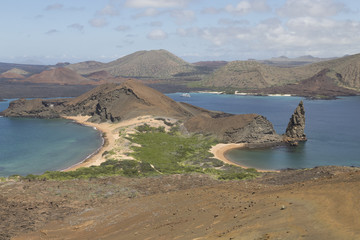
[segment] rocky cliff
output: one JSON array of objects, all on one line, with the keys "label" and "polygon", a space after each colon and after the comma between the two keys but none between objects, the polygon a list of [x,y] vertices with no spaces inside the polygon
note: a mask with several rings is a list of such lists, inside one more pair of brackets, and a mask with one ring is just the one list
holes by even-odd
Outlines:
[{"label": "rocky cliff", "polygon": [[189,104],[176,102],[163,94],[134,80],[130,80],[120,85],[112,84],[104,84],[76,98],[70,99],[58,99],[46,100],[38,99],[28,100],[22,99],[12,102],[8,108],[0,115],[15,117],[56,118],[63,116],[88,115],[92,117],[88,121],[99,122],[118,122],[124,120],[146,115],[151,115],[157,117],[166,117],[181,120],[184,124],[185,131],[192,133],[199,133],[212,135],[224,142],[266,143],[271,142],[282,142],[281,136],[276,133],[272,125],[265,117],[255,114],[250,114],[234,115],[221,112],[209,111]]},{"label": "rocky cliff", "polygon": [[305,141],[307,140],[306,136],[304,132],[305,128],[305,111],[303,103],[303,101],[301,101],[295,110],[289,121],[286,131],[284,135],[284,140],[292,144],[297,145],[297,142],[301,141]]},{"label": "rocky cliff", "polygon": [[256,114],[227,115],[223,114],[216,116],[199,115],[191,118],[185,122],[185,127],[191,132],[205,134],[211,134],[217,137],[221,141],[235,143],[278,143],[282,141],[281,137],[276,133],[271,123],[263,116]]}]

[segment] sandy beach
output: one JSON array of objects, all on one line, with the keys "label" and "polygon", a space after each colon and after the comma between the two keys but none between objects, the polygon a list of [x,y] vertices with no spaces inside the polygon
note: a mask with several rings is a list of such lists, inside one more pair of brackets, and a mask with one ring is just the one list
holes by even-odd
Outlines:
[{"label": "sandy beach", "polygon": [[[235,149],[243,148],[247,147],[247,144],[245,143],[236,143],[238,144],[232,143],[227,144],[221,143],[214,146],[210,149],[210,151],[214,156],[214,158],[216,158],[224,162],[225,163],[241,167],[246,169],[250,167],[235,163],[231,161],[225,157],[226,152]],[[279,172],[278,170],[274,170],[258,169],[257,168],[255,169],[259,172]]]},{"label": "sandy beach", "polygon": [[[72,171],[82,167],[98,166],[107,160],[105,152],[111,152],[115,155],[111,156],[117,159],[134,159],[126,153],[131,152],[131,145],[133,144],[124,138],[127,135],[135,132],[135,128],[138,126],[146,123],[155,127],[163,126],[168,128],[163,121],[157,119],[152,116],[144,116],[115,123],[106,122],[102,123],[94,123],[86,121],[91,117],[89,116],[63,116],[63,118],[71,120],[81,124],[95,128],[102,133],[104,140],[103,146],[96,152],[91,155],[86,159],[70,167],[63,170],[64,171]],[[228,164],[239,166],[245,169],[249,167],[238,164],[231,161],[225,157],[226,152],[235,149],[247,147],[247,143],[231,143],[227,144],[221,143],[212,147],[210,150],[214,157]],[[278,172],[275,170],[256,169],[260,172]]]},{"label": "sandy beach", "polygon": [[80,124],[96,128],[98,131],[102,132],[104,140],[104,144],[99,150],[89,157],[81,162],[63,170],[64,171],[72,171],[82,167],[98,166],[107,160],[105,152],[109,152],[111,151],[113,155],[111,157],[118,159],[134,159],[126,153],[132,152],[130,148],[132,143],[123,137],[135,132],[135,128],[146,123],[150,125],[156,127],[163,126],[166,128],[170,128],[165,125],[163,121],[159,120],[152,116],[143,116],[127,120],[122,121],[118,123],[112,123],[108,122],[100,123],[94,123],[86,121],[91,117],[89,116],[62,116],[66,119],[72,120]]}]

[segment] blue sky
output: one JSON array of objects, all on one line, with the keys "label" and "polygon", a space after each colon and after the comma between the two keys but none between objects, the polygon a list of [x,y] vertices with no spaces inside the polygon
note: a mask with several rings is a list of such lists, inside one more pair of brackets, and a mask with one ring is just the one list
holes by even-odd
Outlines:
[{"label": "blue sky", "polygon": [[1,31],[0,62],[38,63],[49,64],[67,61],[72,63],[88,60],[107,62],[140,50],[165,49],[190,62],[205,60],[243,60],[251,58],[264,59],[284,55],[290,57],[309,55],[320,57],[329,57],[360,53],[360,1],[314,0],[92,0],[0,0],[0,27]]}]

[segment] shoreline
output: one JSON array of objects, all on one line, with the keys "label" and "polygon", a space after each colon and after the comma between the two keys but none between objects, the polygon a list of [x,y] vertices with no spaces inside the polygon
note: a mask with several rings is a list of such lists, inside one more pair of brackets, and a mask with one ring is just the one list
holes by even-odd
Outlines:
[{"label": "shoreline", "polygon": [[[135,132],[136,127],[145,123],[149,124],[156,127],[162,126],[166,128],[170,128],[165,125],[163,121],[157,119],[153,116],[143,116],[125,120],[115,123],[106,122],[98,123],[86,122],[91,116],[62,116],[62,118],[74,121],[75,123],[95,128],[98,131],[102,133],[103,143],[97,150],[81,161],[67,168],[60,170],[63,171],[73,171],[79,168],[83,167],[98,166],[102,163],[109,160],[105,157],[112,152],[110,156],[120,159],[126,160],[127,159],[134,159],[130,156],[127,153],[131,152],[130,146],[133,145],[128,141],[124,137]],[[109,154],[103,154],[107,152]]]},{"label": "shoreline", "polygon": [[[252,168],[247,166],[246,166],[233,162],[227,158],[226,158],[225,154],[229,151],[236,149],[246,148],[250,145],[246,143],[229,143],[227,144],[223,143],[219,143],[211,148],[210,151],[214,156],[214,158],[215,158],[223,162],[228,164],[233,165],[244,168],[245,169]],[[280,172],[280,170],[273,170],[263,169],[253,168],[255,169],[259,172]]]},{"label": "shoreline", "polygon": [[[110,123],[106,122],[102,123],[98,123],[86,122],[91,116],[62,116],[62,118],[74,121],[75,123],[94,128],[99,131],[103,140],[102,145],[95,151],[81,161],[60,171],[73,171],[79,168],[83,167],[98,166],[107,160],[104,155],[104,152],[113,150],[114,148],[118,147],[117,141],[119,138],[117,133],[114,134],[114,130],[125,127],[135,126],[142,123],[149,122],[145,120],[153,119],[153,117],[145,116],[140,118],[136,118],[128,120],[118,123]],[[233,165],[241,167],[245,169],[252,168],[250,167],[233,162],[225,156],[227,152],[234,149],[238,149],[245,148],[250,145],[246,143],[220,143],[213,146],[209,151],[215,156],[213,157],[227,164]],[[259,172],[281,172],[278,170],[260,169],[254,168]]]},{"label": "shoreline", "polygon": [[100,147],[95,151],[79,162],[67,168],[60,170],[65,172],[69,171],[73,171],[79,168],[84,167],[89,167],[93,165],[99,165],[106,160],[102,157],[102,156],[105,151],[107,151],[109,144],[109,138],[108,136],[112,133],[106,130],[107,129],[102,128],[100,124],[88,122],[86,121],[91,117],[89,116],[62,116],[62,118],[74,121],[77,124],[83,125],[89,127],[91,127],[100,132],[102,139],[102,143]]}]

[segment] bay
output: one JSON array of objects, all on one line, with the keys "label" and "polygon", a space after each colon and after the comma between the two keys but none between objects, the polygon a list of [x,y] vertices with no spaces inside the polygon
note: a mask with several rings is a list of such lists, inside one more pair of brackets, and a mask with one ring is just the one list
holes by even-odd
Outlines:
[{"label": "bay", "polygon": [[232,161],[248,167],[254,167],[260,169],[308,168],[310,167],[330,165],[347,166],[355,166],[360,167],[360,126],[359,122],[360,118],[360,96],[348,97],[341,97],[335,100],[310,100],[299,97],[271,96],[254,96],[222,95],[203,93],[192,93],[190,98],[182,97],[182,93],[168,94],[173,100],[185,102],[212,110],[222,111],[236,114],[253,113],[261,114],[273,123],[275,130],[280,134],[284,133],[290,117],[293,112],[300,101],[303,99],[306,113],[306,127],[305,132],[308,138],[307,142],[301,144],[297,147],[292,147],[284,146],[271,148],[257,149],[238,149],[227,152],[226,157]]},{"label": "bay", "polygon": [[[0,176],[39,174],[49,170],[59,170],[67,168],[83,160],[98,149],[102,143],[102,138],[99,132],[92,128],[77,124],[69,120],[59,119],[39,119],[17,118],[10,118],[0,117]],[[10,100],[4,102],[0,102],[0,111],[6,109]]]}]

